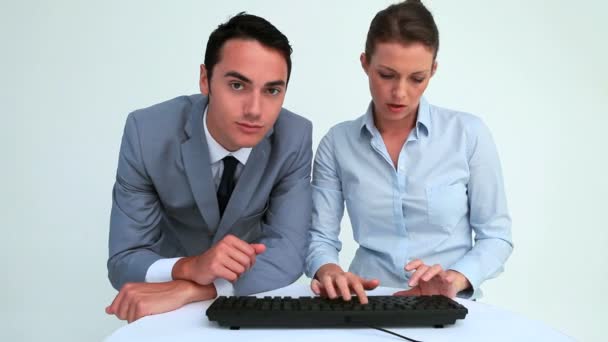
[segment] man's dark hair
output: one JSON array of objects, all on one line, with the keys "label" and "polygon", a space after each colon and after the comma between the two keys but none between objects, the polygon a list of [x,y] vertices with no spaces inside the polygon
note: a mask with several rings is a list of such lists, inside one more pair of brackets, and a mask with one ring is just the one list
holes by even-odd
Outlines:
[{"label": "man's dark hair", "polygon": [[288,83],[291,71],[291,57],[292,49],[286,36],[282,33],[273,25],[263,18],[242,12],[227,20],[227,22],[219,25],[211,34],[208,40],[204,60],[209,82],[212,76],[214,66],[220,61],[222,48],[227,41],[231,39],[237,39],[254,40],[265,46],[276,50],[282,54],[287,64],[287,81]]}]

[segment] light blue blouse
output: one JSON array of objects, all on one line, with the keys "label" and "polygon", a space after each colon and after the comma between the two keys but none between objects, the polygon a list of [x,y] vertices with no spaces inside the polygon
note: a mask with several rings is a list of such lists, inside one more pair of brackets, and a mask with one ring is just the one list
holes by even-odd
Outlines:
[{"label": "light blue blouse", "polygon": [[504,263],[512,252],[511,221],[508,211],[500,163],[494,143],[488,129],[479,118],[469,114],[431,106],[423,97],[420,102],[417,121],[399,155],[398,165],[395,169],[379,132],[374,124],[371,106],[361,118],[335,125],[320,142],[315,159],[313,174],[313,217],[306,272],[310,278],[326,263],[337,263],[341,244],[338,237],[345,204],[351,221],[354,238],[359,245],[349,270],[363,277],[379,279],[382,286],[406,288],[410,274],[404,271],[404,264],[419,257],[428,265],[439,264],[445,269],[453,269],[465,275],[473,286],[474,292],[460,295],[480,297],[479,285],[502,272]]}]

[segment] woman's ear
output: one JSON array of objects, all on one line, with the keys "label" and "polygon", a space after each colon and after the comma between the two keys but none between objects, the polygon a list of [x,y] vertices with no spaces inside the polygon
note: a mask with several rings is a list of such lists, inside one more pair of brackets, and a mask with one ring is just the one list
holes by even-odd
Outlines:
[{"label": "woman's ear", "polygon": [[431,78],[434,75],[437,69],[438,65],[437,61],[434,61],[433,64],[431,71]]},{"label": "woman's ear", "polygon": [[366,74],[368,74],[369,64],[369,62],[365,53],[364,51],[360,56],[360,62],[363,69]]}]

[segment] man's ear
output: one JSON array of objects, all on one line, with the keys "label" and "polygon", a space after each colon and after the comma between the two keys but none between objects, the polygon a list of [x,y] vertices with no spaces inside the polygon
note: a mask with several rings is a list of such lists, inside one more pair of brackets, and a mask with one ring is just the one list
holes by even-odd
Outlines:
[{"label": "man's ear", "polygon": [[206,71],[206,67],[203,63],[200,66],[200,71],[199,86],[200,90],[203,95],[208,96],[210,92],[210,87],[207,70]]}]

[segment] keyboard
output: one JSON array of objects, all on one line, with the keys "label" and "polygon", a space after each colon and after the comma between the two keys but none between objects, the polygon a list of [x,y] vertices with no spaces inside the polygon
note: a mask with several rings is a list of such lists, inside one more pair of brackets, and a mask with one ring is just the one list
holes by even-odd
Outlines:
[{"label": "keyboard", "polygon": [[222,296],[216,299],[206,311],[206,315],[210,321],[216,321],[219,325],[237,329],[241,327],[284,327],[288,328],[311,327],[375,326],[386,327],[411,326],[427,326],[442,327],[448,324],[454,324],[457,319],[464,319],[468,312],[464,306],[445,296],[368,296],[369,304],[361,305],[355,295],[350,301],[345,301],[340,298],[334,300],[318,297],[301,297],[297,298],[285,297],[228,297]]}]

